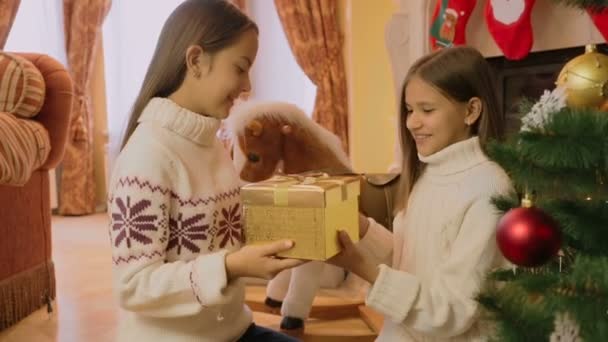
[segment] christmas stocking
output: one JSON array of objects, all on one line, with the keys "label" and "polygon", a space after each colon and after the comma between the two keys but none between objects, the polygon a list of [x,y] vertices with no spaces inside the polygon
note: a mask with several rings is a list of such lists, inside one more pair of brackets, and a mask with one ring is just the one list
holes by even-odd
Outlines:
[{"label": "christmas stocking", "polygon": [[440,48],[465,44],[465,36],[466,26],[472,12],[476,4],[477,0],[439,0],[436,5],[432,20],[431,33],[431,43],[433,50]]},{"label": "christmas stocking", "polygon": [[608,42],[608,8],[607,8],[600,11],[593,11],[588,9],[587,11],[592,20],[597,28],[600,32],[606,41]]},{"label": "christmas stocking", "polygon": [[489,31],[497,44],[504,54],[507,59],[518,60],[526,57],[531,49],[533,42],[533,36],[531,22],[531,12],[536,0],[488,0],[486,4],[485,13],[486,22]]}]

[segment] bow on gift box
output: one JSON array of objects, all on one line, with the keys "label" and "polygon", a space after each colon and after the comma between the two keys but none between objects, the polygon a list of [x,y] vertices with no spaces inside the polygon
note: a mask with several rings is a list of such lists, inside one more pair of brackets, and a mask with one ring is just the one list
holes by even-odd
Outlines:
[{"label": "bow on gift box", "polygon": [[[326,207],[349,199],[349,196],[359,196],[359,182],[360,176],[356,175],[349,175],[331,176],[325,173],[315,172],[314,173],[279,175],[274,176],[268,180],[248,185],[242,188],[242,198],[245,205],[249,204],[300,207]],[[339,186],[341,191],[337,192],[331,190]]]}]

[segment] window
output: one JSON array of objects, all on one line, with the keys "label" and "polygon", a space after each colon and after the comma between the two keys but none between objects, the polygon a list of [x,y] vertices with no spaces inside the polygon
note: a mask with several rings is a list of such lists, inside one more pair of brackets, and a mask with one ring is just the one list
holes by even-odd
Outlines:
[{"label": "window", "polygon": [[252,98],[258,100],[273,100],[290,102],[302,108],[308,115],[312,115],[316,94],[316,87],[305,74],[297,62],[291,50],[275,7],[274,1],[261,1],[249,0],[250,13],[256,22],[260,30],[258,55],[252,71]]}]

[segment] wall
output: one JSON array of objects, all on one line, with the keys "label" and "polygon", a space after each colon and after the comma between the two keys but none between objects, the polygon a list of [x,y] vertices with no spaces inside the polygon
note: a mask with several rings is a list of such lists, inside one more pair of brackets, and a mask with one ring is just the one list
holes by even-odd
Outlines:
[{"label": "wall", "polygon": [[391,0],[341,0],[339,4],[340,14],[340,20],[344,28],[345,36],[345,61],[349,94],[350,125],[349,129],[350,137],[350,153],[354,168],[359,172],[386,172],[393,159],[393,149],[395,141],[396,109],[392,78],[387,50],[385,45],[384,35],[385,25],[398,6]]}]

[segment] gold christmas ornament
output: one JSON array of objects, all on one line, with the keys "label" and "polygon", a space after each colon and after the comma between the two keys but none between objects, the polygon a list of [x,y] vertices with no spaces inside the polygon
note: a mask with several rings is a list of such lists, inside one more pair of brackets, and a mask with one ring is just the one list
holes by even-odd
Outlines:
[{"label": "gold christmas ornament", "polygon": [[568,62],[560,72],[556,84],[565,88],[567,97],[566,102],[568,107],[591,108],[596,108],[604,111],[608,111],[608,55],[597,52],[595,45],[587,45],[585,54],[576,57]]}]

